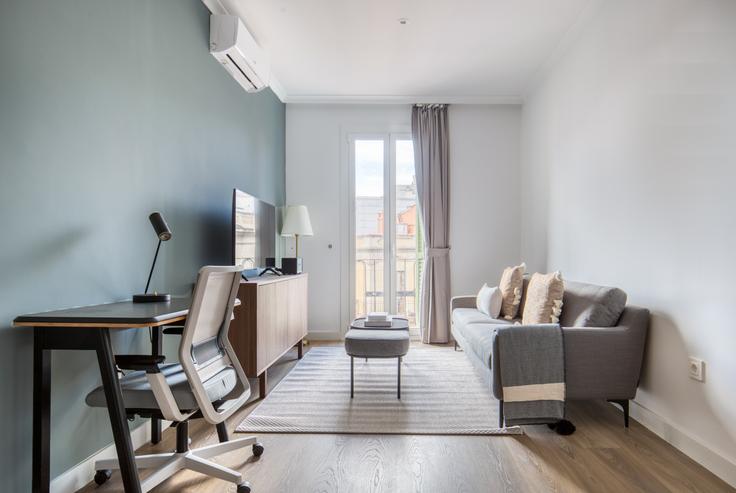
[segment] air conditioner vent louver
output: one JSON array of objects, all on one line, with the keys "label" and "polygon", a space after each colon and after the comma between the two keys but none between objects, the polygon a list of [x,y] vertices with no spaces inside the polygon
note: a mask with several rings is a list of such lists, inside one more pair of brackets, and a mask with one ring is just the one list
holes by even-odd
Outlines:
[{"label": "air conditioner vent louver", "polygon": [[242,76],[246,78],[250,85],[254,87],[255,89],[255,84],[253,84],[253,83],[246,73],[229,54],[227,57],[233,65],[242,75]]}]

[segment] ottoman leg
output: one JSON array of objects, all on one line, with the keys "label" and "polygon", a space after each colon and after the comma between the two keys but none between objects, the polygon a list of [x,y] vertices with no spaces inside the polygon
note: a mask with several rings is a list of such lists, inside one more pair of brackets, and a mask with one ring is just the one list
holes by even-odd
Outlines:
[{"label": "ottoman leg", "polygon": [[400,401],[401,397],[401,368],[402,356],[398,357],[398,361],[397,382],[397,397]]},{"label": "ottoman leg", "polygon": [[350,358],[350,394],[351,400],[354,396],[354,358],[352,355]]}]

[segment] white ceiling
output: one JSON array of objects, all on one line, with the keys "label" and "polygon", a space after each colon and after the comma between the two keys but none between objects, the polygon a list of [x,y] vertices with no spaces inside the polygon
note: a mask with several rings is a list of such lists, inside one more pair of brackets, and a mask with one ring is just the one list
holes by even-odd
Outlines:
[{"label": "white ceiling", "polygon": [[[577,22],[591,0],[218,0],[230,13],[239,15],[258,42],[270,57],[273,76],[277,79],[282,98],[289,102],[348,101],[380,101],[511,102],[518,101],[526,85]],[[397,22],[401,17],[409,19],[405,26]]]}]

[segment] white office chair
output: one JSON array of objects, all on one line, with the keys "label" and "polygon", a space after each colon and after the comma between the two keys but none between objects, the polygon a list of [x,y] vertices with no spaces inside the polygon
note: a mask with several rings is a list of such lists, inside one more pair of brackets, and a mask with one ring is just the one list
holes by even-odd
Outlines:
[{"label": "white office chair", "polygon": [[[254,435],[196,449],[189,449],[188,419],[201,417],[211,424],[221,423],[242,406],[250,396],[250,385],[228,340],[228,333],[242,269],[229,266],[206,266],[200,270],[193,295],[192,304],[183,331],[179,349],[180,364],[163,365],[164,357],[147,355],[116,355],[116,363],[121,369],[134,370],[120,379],[125,408],[129,416],[157,417],[173,421],[176,426],[176,452],[136,456],[136,464],[139,469],[152,468],[156,470],[141,482],[142,491],[147,492],[180,470],[187,469],[235,483],[238,493],[248,493],[252,490],[240,473],[207,459],[249,446],[257,458],[265,450]],[[111,470],[119,468],[117,459],[96,461],[95,481],[101,485],[111,477]],[[86,401],[89,406],[106,407],[103,389],[99,387],[88,395]]]}]

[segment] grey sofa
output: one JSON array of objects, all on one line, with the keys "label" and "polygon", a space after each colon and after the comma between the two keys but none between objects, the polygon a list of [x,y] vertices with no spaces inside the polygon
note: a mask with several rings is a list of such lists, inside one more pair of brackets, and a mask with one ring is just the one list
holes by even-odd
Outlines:
[{"label": "grey sofa", "polygon": [[[620,289],[565,280],[565,289],[560,324],[563,329],[565,357],[566,396],[568,400],[604,399],[621,405],[624,412],[624,423],[628,428],[629,400],[635,397],[641,371],[646,337],[649,323],[649,310],[626,304],[626,294]],[[503,384],[500,380],[500,356],[495,331],[500,326],[517,322],[491,318],[476,309],[476,296],[456,296],[451,300],[452,334],[456,345],[461,347],[489,384],[493,394],[499,401],[499,422],[503,426]],[[525,277],[521,305],[523,309],[528,281]]]}]

